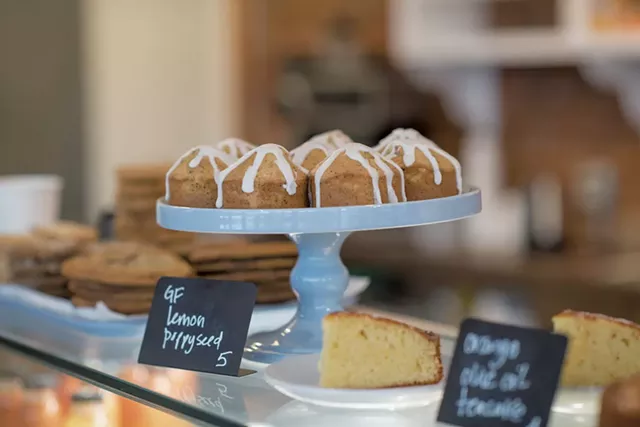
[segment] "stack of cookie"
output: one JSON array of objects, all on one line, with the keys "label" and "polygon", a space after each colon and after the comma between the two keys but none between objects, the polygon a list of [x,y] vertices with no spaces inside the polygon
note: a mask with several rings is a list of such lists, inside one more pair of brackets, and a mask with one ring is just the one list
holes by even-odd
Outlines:
[{"label": "stack of cookie", "polygon": [[194,246],[187,256],[199,276],[218,280],[239,281],[255,283],[258,288],[257,303],[276,303],[288,301],[296,298],[290,287],[289,277],[297,259],[297,248],[291,241],[258,242],[242,241],[232,241],[230,242],[201,244]]},{"label": "stack of cookie", "polygon": [[27,286],[53,296],[69,298],[70,294],[67,288],[67,279],[61,275],[61,266],[62,262],[80,252],[88,244],[97,240],[97,233],[94,228],[78,224],[66,222],[61,222],[50,226],[35,228],[32,234],[26,235],[0,237],[0,282],[19,284]]},{"label": "stack of cookie", "polygon": [[186,233],[164,229],[157,225],[155,215],[156,201],[165,194],[165,176],[170,165],[149,165],[145,166],[128,166],[119,168],[117,172],[117,182],[115,214],[115,236],[118,240],[146,242],[179,252],[184,252],[184,248],[189,246],[193,240],[195,235],[191,233]]},{"label": "stack of cookie", "polygon": [[143,314],[149,312],[156,283],[162,276],[187,277],[194,275],[188,263],[172,253],[147,244],[131,242],[113,242],[96,243],[81,254],[63,262],[62,274],[69,279],[68,285],[74,306],[93,307],[100,301],[113,311],[125,314]]}]

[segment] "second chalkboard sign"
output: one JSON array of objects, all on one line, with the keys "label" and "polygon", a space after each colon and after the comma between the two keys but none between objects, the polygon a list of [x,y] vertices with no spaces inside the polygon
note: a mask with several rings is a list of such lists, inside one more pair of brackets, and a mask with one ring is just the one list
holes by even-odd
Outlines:
[{"label": "second chalkboard sign", "polygon": [[461,326],[437,421],[464,427],[546,427],[558,383],[568,339],[544,330],[524,328],[481,321],[474,319],[466,319]]},{"label": "second chalkboard sign", "polygon": [[237,376],[240,372],[240,365],[256,298],[257,289],[253,283],[220,281],[196,278],[182,278],[162,277],[156,287],[139,357],[139,363],[197,371]]}]

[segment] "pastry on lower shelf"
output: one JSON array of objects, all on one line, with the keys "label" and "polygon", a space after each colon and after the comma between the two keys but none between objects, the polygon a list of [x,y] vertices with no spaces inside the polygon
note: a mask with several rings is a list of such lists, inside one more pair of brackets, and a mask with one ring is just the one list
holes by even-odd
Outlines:
[{"label": "pastry on lower shelf", "polygon": [[149,311],[156,283],[162,276],[183,277],[193,276],[193,271],[189,264],[174,254],[150,245],[130,242],[106,242],[90,246],[81,254],[64,262],[62,269],[63,275],[69,279],[69,289],[72,295],[72,302],[78,306],[93,306],[101,302],[114,311],[126,314],[141,314]]},{"label": "pastry on lower shelf", "polygon": [[254,149],[232,164],[220,174],[218,193],[216,208],[239,209],[271,209],[302,208],[308,206],[307,175],[304,170],[292,162],[286,149],[276,144],[265,144]]},{"label": "pastry on lower shelf", "polygon": [[348,143],[352,142],[350,138],[341,131],[335,129],[334,131],[326,132],[315,136],[291,151],[290,155],[293,162],[309,171],[329,156],[335,150],[343,147]]},{"label": "pastry on lower shelf", "polygon": [[437,384],[443,379],[443,369],[440,357],[440,340],[439,336],[393,320],[357,313],[339,312],[327,315],[323,320],[323,343],[320,364],[320,386],[330,388],[368,389]]},{"label": "pastry on lower shelf", "polygon": [[214,208],[218,194],[218,182],[221,171],[227,167],[230,161],[228,156],[218,149],[207,146],[199,146],[191,149],[177,160],[166,174],[166,190],[165,199],[170,205],[203,208]]},{"label": "pastry on lower shelf", "polygon": [[385,146],[381,154],[395,163],[403,170],[407,201],[423,200],[457,195],[462,192],[462,180],[460,163],[454,157],[437,146],[423,143],[396,141]]},{"label": "pastry on lower shelf", "polygon": [[20,284],[54,296],[69,297],[66,285],[67,281],[61,274],[61,265],[63,261],[79,252],[84,246],[76,240],[67,239],[63,240],[44,238],[31,234],[27,235],[7,236],[0,237],[0,283],[11,283]]},{"label": "pastry on lower shelf", "polygon": [[238,159],[242,157],[247,153],[252,150],[257,146],[241,139],[237,138],[229,138],[219,142],[214,146],[219,150],[223,151],[227,154],[234,160]]},{"label": "pastry on lower shelf", "polygon": [[311,207],[326,207],[364,205],[376,205],[406,201],[403,172],[396,164],[384,158],[378,153],[366,146],[356,143],[350,143],[342,148],[335,151],[310,172],[310,187]]},{"label": "pastry on lower shelf", "polygon": [[625,378],[640,372],[640,326],[627,320],[609,317],[604,315],[567,310],[553,317],[554,332],[565,335],[570,339],[562,373],[561,381],[564,386],[604,386]]},{"label": "pastry on lower shelf", "polygon": [[636,427],[640,426],[640,375],[636,375],[615,383],[607,387],[604,392],[601,401],[601,407],[599,419],[599,427]]},{"label": "pastry on lower shelf", "polygon": [[193,271],[189,264],[174,254],[159,248],[147,244],[131,242],[105,242],[94,245],[87,251],[64,262],[62,266],[62,273],[71,280],[83,280],[116,285],[130,285],[155,286],[156,282],[163,276],[188,277],[193,275]]},{"label": "pastry on lower shelf", "polygon": [[83,245],[95,242],[98,240],[98,230],[94,227],[70,221],[59,221],[49,225],[37,226],[32,230],[32,234],[38,237],[55,240],[73,242],[79,245]]},{"label": "pastry on lower shelf", "polygon": [[201,263],[211,263],[230,260],[235,261],[245,260],[268,259],[287,257],[297,257],[297,247],[293,242],[289,241],[259,242],[233,241],[232,242],[208,243],[198,244],[194,245],[188,256],[189,261],[196,266]]}]

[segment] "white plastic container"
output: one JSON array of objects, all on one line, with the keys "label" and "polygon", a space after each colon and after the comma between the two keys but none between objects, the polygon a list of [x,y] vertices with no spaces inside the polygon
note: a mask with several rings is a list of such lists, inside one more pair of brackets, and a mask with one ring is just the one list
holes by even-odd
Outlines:
[{"label": "white plastic container", "polygon": [[18,234],[28,232],[35,226],[50,224],[59,219],[63,182],[61,177],[54,175],[9,175],[0,177],[0,234]]}]

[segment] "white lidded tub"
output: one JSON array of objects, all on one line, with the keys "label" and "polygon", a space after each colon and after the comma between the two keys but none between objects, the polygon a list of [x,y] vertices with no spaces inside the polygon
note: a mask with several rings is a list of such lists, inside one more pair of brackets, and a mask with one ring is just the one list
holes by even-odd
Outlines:
[{"label": "white lidded tub", "polygon": [[28,232],[35,226],[50,224],[59,219],[63,184],[63,179],[55,175],[6,175],[0,177],[0,234],[18,234]]}]

